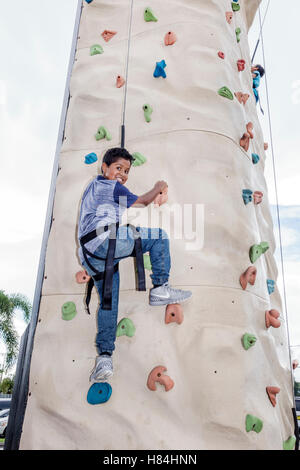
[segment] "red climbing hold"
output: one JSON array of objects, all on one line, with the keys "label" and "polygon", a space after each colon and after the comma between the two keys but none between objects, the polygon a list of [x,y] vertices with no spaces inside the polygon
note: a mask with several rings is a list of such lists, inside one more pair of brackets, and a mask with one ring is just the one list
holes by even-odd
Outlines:
[{"label": "red climbing hold", "polygon": [[256,267],[252,266],[250,266],[240,277],[239,282],[240,280],[240,284],[244,291],[247,287],[248,282],[249,284],[253,285],[255,284],[257,271]]},{"label": "red climbing hold", "polygon": [[178,323],[176,324],[180,324],[182,323],[184,318],[182,306],[179,304],[170,304],[166,306],[165,317],[165,323],[168,324],[174,322]]},{"label": "red climbing hold", "polygon": [[222,60],[223,58],[224,60],[225,56],[224,52],[220,51],[219,50],[218,55]]},{"label": "red climbing hold", "polygon": [[240,146],[247,152],[249,148],[250,139],[253,139],[254,135],[253,134],[253,125],[250,121],[246,126],[246,132],[245,132],[240,140]]},{"label": "red climbing hold", "polygon": [[153,391],[156,391],[156,382],[157,382],[165,387],[165,391],[169,391],[173,388],[174,384],[173,380],[168,376],[163,374],[167,369],[163,366],[156,366],[150,373],[148,377],[147,384],[148,388]]},{"label": "red climbing hold", "polygon": [[231,12],[227,12],[225,13],[226,17],[226,21],[230,24],[232,20],[233,16],[233,13]]},{"label": "red climbing hold", "polygon": [[276,395],[280,392],[280,388],[273,386],[268,386],[270,387],[266,387],[266,391],[271,402],[273,406],[274,407],[275,407],[277,403],[276,400]]},{"label": "red climbing hold", "polygon": [[264,145],[264,149],[265,151],[268,150],[268,143],[265,142]]},{"label": "red climbing hold", "polygon": [[116,31],[104,30],[101,35],[102,35],[103,39],[107,42],[116,34],[118,33]]},{"label": "red climbing hold", "polygon": [[261,191],[255,191],[253,194],[253,198],[254,204],[260,204],[262,202],[263,194]]},{"label": "red climbing hold", "polygon": [[240,103],[245,105],[247,101],[248,100],[250,95],[248,94],[247,94],[240,92],[236,92],[234,93],[236,97]]},{"label": "red climbing hold", "polygon": [[241,59],[237,61],[238,72],[239,71],[243,71],[245,68],[245,60]]},{"label": "red climbing hold", "polygon": [[175,33],[171,31],[170,31],[168,32],[167,32],[164,38],[164,42],[166,46],[171,45],[172,45],[177,41],[177,37]]},{"label": "red climbing hold", "polygon": [[116,84],[117,88],[118,88],[122,87],[125,83],[125,79],[122,76],[118,75],[117,77]]},{"label": "red climbing hold", "polygon": [[75,278],[76,276],[76,282],[80,284],[86,283],[90,280],[90,276],[88,274],[86,270],[81,271],[77,272]]},{"label": "red climbing hold", "polygon": [[267,328],[271,327],[272,326],[273,328],[277,328],[281,326],[281,322],[278,319],[280,315],[280,314],[277,310],[273,309],[270,310],[265,312],[265,323]]},{"label": "red climbing hold", "polygon": [[161,192],[156,197],[153,202],[155,206],[160,206],[168,201],[168,188],[167,188]]}]

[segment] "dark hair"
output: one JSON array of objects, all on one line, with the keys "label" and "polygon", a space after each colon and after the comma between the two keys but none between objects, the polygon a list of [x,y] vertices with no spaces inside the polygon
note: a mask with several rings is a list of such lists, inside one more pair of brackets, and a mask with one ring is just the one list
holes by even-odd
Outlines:
[{"label": "dark hair", "polygon": [[109,149],[104,155],[102,162],[107,164],[107,166],[109,166],[113,163],[114,163],[120,158],[122,158],[128,160],[131,165],[134,160],[134,159],[130,153],[124,148],[121,148],[117,147],[115,148]]},{"label": "dark hair", "polygon": [[263,77],[265,73],[265,72],[264,68],[260,65],[259,64],[254,66],[256,67],[254,68],[257,68],[259,73],[260,73],[260,76]]}]

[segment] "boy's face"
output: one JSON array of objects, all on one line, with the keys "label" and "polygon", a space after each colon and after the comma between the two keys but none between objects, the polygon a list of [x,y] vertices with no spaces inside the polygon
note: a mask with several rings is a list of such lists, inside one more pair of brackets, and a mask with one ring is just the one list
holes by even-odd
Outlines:
[{"label": "boy's face", "polygon": [[110,180],[116,180],[120,182],[121,184],[125,184],[128,178],[129,173],[131,165],[129,161],[123,158],[119,158],[117,161],[109,165],[109,166],[105,163],[102,164],[102,169],[104,177]]}]

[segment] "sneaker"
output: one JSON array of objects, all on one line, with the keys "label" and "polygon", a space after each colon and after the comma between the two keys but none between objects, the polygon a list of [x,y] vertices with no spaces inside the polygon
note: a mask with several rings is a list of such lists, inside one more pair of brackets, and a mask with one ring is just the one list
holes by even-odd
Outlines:
[{"label": "sneaker", "polygon": [[190,291],[172,288],[167,281],[160,286],[155,288],[150,289],[149,298],[149,304],[153,306],[158,305],[165,305],[175,303],[181,303],[183,302],[192,296],[192,292]]},{"label": "sneaker", "polygon": [[90,381],[99,382],[104,381],[111,377],[113,374],[113,370],[112,357],[108,355],[104,355],[96,357],[96,363],[94,368],[90,377]]}]

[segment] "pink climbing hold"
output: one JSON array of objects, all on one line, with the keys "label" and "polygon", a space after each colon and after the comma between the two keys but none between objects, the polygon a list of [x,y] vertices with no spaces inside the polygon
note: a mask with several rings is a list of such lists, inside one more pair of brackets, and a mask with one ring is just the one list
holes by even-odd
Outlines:
[{"label": "pink climbing hold", "polygon": [[88,274],[86,270],[84,270],[76,273],[75,278],[76,276],[76,282],[80,284],[86,283],[90,280],[90,276]]},{"label": "pink climbing hold", "polygon": [[153,202],[155,206],[160,206],[168,201],[168,188],[167,188],[161,192],[156,197]]},{"label": "pink climbing hold", "polygon": [[245,68],[245,60],[241,59],[237,61],[237,65],[238,71],[243,71]]},{"label": "pink climbing hold", "polygon": [[156,391],[156,382],[157,382],[165,387],[165,391],[169,391],[173,388],[174,384],[173,380],[168,376],[163,373],[167,370],[165,366],[156,366],[150,373],[148,377],[147,384],[148,388],[153,391]]},{"label": "pink climbing hold", "polygon": [[253,133],[253,125],[250,121],[246,126],[246,132],[245,132],[240,140],[240,146],[247,152],[249,148],[250,140],[251,138],[252,140],[254,136]]},{"label": "pink climbing hold", "polygon": [[264,149],[265,151],[268,150],[268,143],[265,142],[264,145]]},{"label": "pink climbing hold", "polygon": [[225,57],[225,56],[224,52],[220,51],[218,53],[219,58],[224,59]]},{"label": "pink climbing hold", "polygon": [[268,395],[269,399],[274,407],[275,407],[277,403],[276,399],[276,395],[280,392],[280,388],[278,387],[272,386],[268,386],[270,387],[266,387],[266,391]]},{"label": "pink climbing hold", "polygon": [[256,267],[252,266],[250,266],[240,277],[239,282],[240,280],[240,284],[244,291],[247,287],[248,282],[249,284],[253,285],[255,284],[257,271]]},{"label": "pink climbing hold", "polygon": [[248,100],[250,95],[245,93],[240,92],[236,92],[234,93],[236,97],[240,103],[245,105],[247,101]]},{"label": "pink climbing hold", "polygon": [[180,324],[182,323],[184,318],[182,306],[179,304],[170,304],[166,306],[165,317],[165,324],[170,324],[168,323],[177,322],[175,323]]},{"label": "pink climbing hold", "polygon": [[280,315],[280,314],[277,310],[273,309],[270,310],[265,312],[265,320],[266,328],[268,328],[272,326],[274,328],[278,328],[281,326],[281,322],[278,319]]},{"label": "pink climbing hold", "polygon": [[253,194],[253,200],[255,205],[256,203],[256,205],[261,203],[262,202],[263,194],[261,191],[255,191]]},{"label": "pink climbing hold", "polygon": [[225,13],[226,17],[226,21],[230,24],[232,20],[233,16],[233,13],[231,12],[227,12]]},{"label": "pink climbing hold", "polygon": [[165,35],[164,40],[165,46],[172,45],[177,41],[177,37],[175,33],[171,31],[170,31]]},{"label": "pink climbing hold", "polygon": [[104,30],[101,34],[104,40],[107,42],[112,39],[112,37],[116,34],[118,33],[115,31],[108,30]]},{"label": "pink climbing hold", "polygon": [[116,86],[117,88],[121,88],[125,83],[125,79],[120,75],[118,75],[117,78],[116,82]]}]

